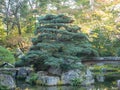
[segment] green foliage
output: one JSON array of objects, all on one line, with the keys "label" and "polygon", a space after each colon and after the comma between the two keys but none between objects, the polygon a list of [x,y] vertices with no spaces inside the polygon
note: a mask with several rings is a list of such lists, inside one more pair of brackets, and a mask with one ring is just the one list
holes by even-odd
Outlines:
[{"label": "green foliage", "polygon": [[110,32],[110,31],[106,29],[106,26],[99,26],[97,27],[96,25],[95,29],[93,29],[92,33],[91,31],[91,35],[92,41],[91,39],[92,44],[97,51],[99,52],[100,56],[115,56],[116,55],[116,51],[117,47],[120,47],[118,46],[115,47],[115,39],[114,32]]},{"label": "green foliage", "polygon": [[14,64],[15,60],[15,59],[12,53],[8,50],[1,46],[0,47],[0,63],[2,64],[4,62],[8,62],[12,64]]},{"label": "green foliage", "polygon": [[82,78],[75,78],[71,80],[71,85],[73,86],[77,86],[81,85],[81,84],[83,80]]},{"label": "green foliage", "polygon": [[95,50],[92,49],[90,44],[88,40],[86,35],[81,32],[79,27],[71,24],[74,20],[72,17],[67,16],[63,14],[59,14],[61,15],[50,15],[42,16],[38,18],[39,22],[39,26],[36,30],[35,32],[36,36],[32,41],[33,42],[33,46],[31,47],[29,52],[22,58],[22,61],[24,65],[33,65],[36,70],[46,70],[51,66],[60,67],[63,71],[75,68],[79,68],[83,65],[76,64],[83,58],[86,57],[95,56],[97,55],[95,51]]},{"label": "green foliage", "polygon": [[[89,39],[92,43],[93,48],[99,52],[100,56],[117,56],[116,52],[119,47],[119,41],[115,42],[114,41],[119,38],[120,29],[119,16],[119,5],[120,1],[118,0],[114,0],[116,1],[112,2],[109,0],[105,0],[104,2],[100,0],[97,0],[93,2],[94,11],[90,9],[90,0],[71,0],[74,2],[70,3],[69,4],[69,0],[49,0],[48,2],[43,0],[31,0],[29,3],[29,0],[23,0],[19,2],[12,0],[11,0],[9,5],[5,0],[1,0],[0,3],[0,9],[1,7],[0,14],[0,40],[0,44],[3,45],[7,45],[9,44],[4,42],[6,42],[6,36],[12,35],[14,39],[14,35],[15,37],[18,32],[17,28],[18,24],[20,24],[22,36],[24,33],[24,37],[28,38],[32,38],[27,34],[33,33],[33,30],[38,26],[39,29],[35,31],[36,34],[40,32],[48,32],[50,33],[45,33],[40,36],[39,39],[31,41],[35,44],[41,41],[42,40],[47,38],[48,40],[52,38],[56,38],[57,36],[58,35],[52,33],[53,32],[59,33],[59,37],[62,34],[67,34],[63,36],[62,35],[61,40],[66,40],[73,39],[73,34],[77,37],[77,36],[78,35],[74,34],[76,32],[82,32],[81,31],[88,34],[90,38]],[[71,25],[74,20],[63,15],[53,15],[47,14],[49,15],[39,17],[37,16],[40,12],[41,16],[42,14],[51,13],[69,13],[70,15],[74,15],[76,19],[75,23],[80,26],[82,26],[81,30],[78,26]],[[8,5],[8,8],[11,7],[10,11],[2,12],[2,10],[5,11],[7,7],[3,5]],[[39,22],[40,23],[36,24],[36,19],[38,17]],[[79,35],[78,36],[82,38],[85,36],[83,34]],[[65,30],[66,30],[74,33],[63,32]],[[59,28],[60,32],[55,30]],[[68,23],[70,22],[70,24],[68,25],[64,25]],[[19,4],[20,2],[20,6],[19,8]],[[9,16],[9,12],[11,12],[10,14]],[[80,41],[81,39],[78,38]],[[52,34],[50,34],[51,31]],[[113,44],[116,43],[116,45]],[[40,25],[38,24],[41,23]],[[47,25],[42,25],[45,24]]]},{"label": "green foliage", "polygon": [[0,20],[0,44],[1,46],[4,42],[6,35],[4,28],[4,26],[1,19]]},{"label": "green foliage", "polygon": [[10,89],[6,86],[0,85],[0,90],[8,90]]},{"label": "green foliage", "polygon": [[118,48],[117,52],[117,56],[120,56],[120,48]]},{"label": "green foliage", "polygon": [[118,65],[114,65],[109,64],[105,65],[94,65],[91,70],[94,72],[94,75],[104,75],[108,77],[109,76],[111,76],[118,75],[119,77],[120,73],[120,67],[118,63]]},{"label": "green foliage", "polygon": [[37,83],[36,82],[36,81],[38,77],[39,76],[35,73],[31,73],[29,77],[26,81],[28,83],[32,85]]}]

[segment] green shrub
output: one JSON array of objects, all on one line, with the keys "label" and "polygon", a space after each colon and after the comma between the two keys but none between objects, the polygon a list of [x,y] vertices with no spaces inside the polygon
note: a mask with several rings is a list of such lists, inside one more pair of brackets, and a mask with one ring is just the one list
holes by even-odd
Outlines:
[{"label": "green shrub", "polygon": [[75,78],[71,80],[71,85],[74,86],[78,86],[82,84],[80,83],[84,80],[81,78]]},{"label": "green shrub", "polygon": [[9,90],[7,86],[0,85],[0,90]]},{"label": "green shrub", "polygon": [[15,59],[11,52],[3,47],[1,45],[0,47],[0,64],[4,63],[2,62],[7,62],[13,64],[14,64],[15,60]]},{"label": "green shrub", "polygon": [[30,77],[26,79],[26,82],[32,85],[36,84],[36,79],[37,81],[38,75],[35,73],[31,73]]}]

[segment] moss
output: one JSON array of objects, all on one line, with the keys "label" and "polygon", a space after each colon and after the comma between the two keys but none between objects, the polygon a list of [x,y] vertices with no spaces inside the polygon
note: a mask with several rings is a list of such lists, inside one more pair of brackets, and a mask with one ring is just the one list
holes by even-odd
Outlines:
[{"label": "moss", "polygon": [[77,86],[81,85],[81,84],[83,80],[82,78],[75,78],[71,80],[71,85],[73,86]]},{"label": "moss", "polygon": [[63,85],[62,79],[61,81],[60,79],[57,83],[57,85]]},{"label": "moss", "polygon": [[44,84],[41,80],[36,80],[36,85],[38,85],[45,86],[45,82]]}]

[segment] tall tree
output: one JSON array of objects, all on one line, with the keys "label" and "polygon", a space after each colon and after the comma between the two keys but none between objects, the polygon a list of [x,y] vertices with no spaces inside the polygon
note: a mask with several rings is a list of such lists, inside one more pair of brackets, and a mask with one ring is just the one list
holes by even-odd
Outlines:
[{"label": "tall tree", "polygon": [[33,44],[28,53],[23,57],[21,61],[16,63],[17,66],[26,65],[33,65],[36,70],[46,70],[50,67],[52,66],[61,68],[63,71],[75,68],[80,68],[81,64],[78,63],[82,58],[87,57],[96,56],[98,55],[96,51],[92,49],[90,44],[86,36],[81,32],[80,27],[76,26],[77,25],[72,25],[74,19],[65,15],[61,14],[59,15],[50,15],[42,16],[38,19],[40,24],[38,28],[36,29],[35,34],[38,36],[34,38],[33,38],[32,42]]},{"label": "tall tree", "polygon": [[11,30],[16,26],[18,30],[18,34],[21,35],[22,34],[21,29],[20,18],[21,12],[20,14],[20,10],[23,6],[25,2],[26,4],[26,0],[5,0],[4,2],[4,0],[0,2],[0,6],[2,7],[1,12],[3,14],[4,22],[6,26],[7,36]]}]

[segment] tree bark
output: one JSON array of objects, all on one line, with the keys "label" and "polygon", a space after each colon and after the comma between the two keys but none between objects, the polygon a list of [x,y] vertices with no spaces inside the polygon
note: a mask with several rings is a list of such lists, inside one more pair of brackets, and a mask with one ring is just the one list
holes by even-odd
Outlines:
[{"label": "tree bark", "polygon": [[94,10],[94,0],[90,0],[89,2],[91,10]]}]

